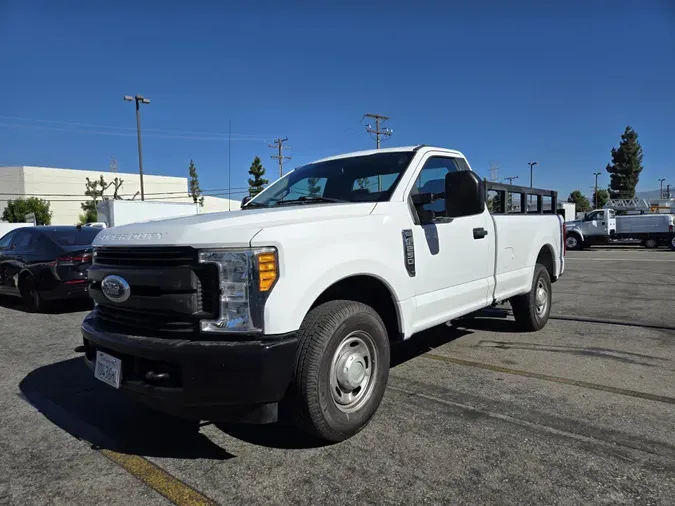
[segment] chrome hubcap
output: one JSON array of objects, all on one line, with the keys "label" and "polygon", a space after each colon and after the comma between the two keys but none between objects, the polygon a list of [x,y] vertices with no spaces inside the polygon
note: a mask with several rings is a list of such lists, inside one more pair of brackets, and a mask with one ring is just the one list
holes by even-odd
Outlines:
[{"label": "chrome hubcap", "polygon": [[574,237],[568,237],[566,240],[568,249],[569,248],[575,248],[577,244],[577,239]]},{"label": "chrome hubcap", "polygon": [[538,315],[542,315],[546,312],[548,304],[548,292],[546,287],[544,281],[540,279],[537,283],[535,294],[535,299],[536,311]]},{"label": "chrome hubcap", "polygon": [[364,331],[356,331],[349,334],[338,347],[333,357],[330,373],[330,384],[332,397],[338,409],[346,413],[354,412],[362,407],[368,400],[372,394],[377,369],[377,365],[374,359],[375,355],[375,345],[372,337]]}]

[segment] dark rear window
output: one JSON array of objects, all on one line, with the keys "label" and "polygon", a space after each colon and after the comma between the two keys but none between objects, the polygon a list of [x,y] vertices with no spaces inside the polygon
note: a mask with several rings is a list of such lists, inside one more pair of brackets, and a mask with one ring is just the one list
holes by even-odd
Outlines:
[{"label": "dark rear window", "polygon": [[69,246],[83,246],[90,245],[93,241],[93,240],[102,229],[91,227],[82,227],[81,229],[51,230],[44,230],[44,234],[50,238],[60,246],[68,247]]}]

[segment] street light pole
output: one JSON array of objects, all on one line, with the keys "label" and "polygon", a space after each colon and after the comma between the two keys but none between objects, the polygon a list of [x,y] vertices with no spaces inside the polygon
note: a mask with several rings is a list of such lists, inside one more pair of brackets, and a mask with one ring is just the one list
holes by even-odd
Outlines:
[{"label": "street light pole", "polygon": [[149,104],[150,100],[138,95],[134,96],[124,96],[124,100],[130,102],[135,101],[136,111],[137,133],[139,163],[140,185],[140,190],[141,200],[144,201],[144,190],[143,173],[142,150],[141,132],[140,113],[140,103]]},{"label": "street light pole", "polygon": [[665,178],[661,178],[658,180],[660,183],[660,197],[658,198],[662,199],[664,198],[663,189],[663,183],[665,180]]},{"label": "street light pole", "polygon": [[598,178],[600,174],[602,173],[598,172],[594,174],[595,178],[594,197],[594,208],[598,208],[599,207],[598,200]]}]

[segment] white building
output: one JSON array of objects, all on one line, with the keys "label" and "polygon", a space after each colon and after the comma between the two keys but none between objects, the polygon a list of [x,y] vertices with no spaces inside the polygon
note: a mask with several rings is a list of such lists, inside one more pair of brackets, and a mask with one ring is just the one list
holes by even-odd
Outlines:
[{"label": "white building", "polygon": [[[52,213],[52,225],[71,225],[79,223],[79,215],[83,213],[80,204],[88,199],[84,194],[87,176],[90,180],[98,180],[102,174],[107,184],[116,177],[123,181],[117,194],[126,199],[140,199],[140,177],[138,173],[114,173],[107,171],[94,171],[28,166],[16,166],[12,167],[0,167],[0,218],[8,200],[22,198],[37,197],[50,201]],[[192,202],[187,193],[188,183],[187,177],[160,176],[143,174],[145,200],[177,202]],[[205,196],[204,205],[201,209],[201,213],[235,210],[240,209],[240,201],[210,196]],[[111,186],[104,194],[112,196],[114,188]]]}]

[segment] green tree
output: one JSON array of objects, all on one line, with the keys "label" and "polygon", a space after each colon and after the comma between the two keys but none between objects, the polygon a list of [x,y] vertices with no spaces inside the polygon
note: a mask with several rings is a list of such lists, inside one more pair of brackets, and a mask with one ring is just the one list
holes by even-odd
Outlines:
[{"label": "green tree", "polygon": [[570,193],[568,198],[568,202],[575,204],[577,211],[586,212],[590,211],[591,209],[590,203],[587,197],[585,197],[579,190],[575,190]]},{"label": "green tree", "polygon": [[269,181],[263,178],[265,173],[265,169],[262,164],[260,158],[256,156],[253,161],[248,172],[253,178],[248,178],[249,188],[249,195],[254,196],[261,192],[263,188]]},{"label": "green tree", "polygon": [[92,199],[81,203],[81,209],[86,212],[79,215],[79,223],[84,224],[97,221],[97,215],[96,206],[100,200],[108,200],[111,198],[105,195],[105,191],[113,186],[113,193],[112,198],[115,200],[121,200],[122,198],[119,194],[119,190],[124,181],[116,177],[109,183],[106,182],[102,174],[99,179],[91,180],[86,176],[85,190],[84,194]]},{"label": "green tree", "polygon": [[593,199],[593,208],[598,209],[602,208],[609,200],[609,192],[605,189],[598,189],[597,194],[597,203],[596,201],[596,197],[594,192]]},{"label": "green tree", "polygon": [[308,178],[308,192],[310,196],[319,196],[320,192],[321,192],[322,188],[318,183],[319,182],[319,178],[318,178],[312,177],[314,178]]},{"label": "green tree", "polygon": [[192,198],[195,203],[199,203],[200,207],[203,207],[204,203],[204,199],[201,195],[202,190],[200,186],[196,168],[193,161],[194,160],[190,160],[189,169],[189,194]]},{"label": "green tree", "polygon": [[7,222],[14,223],[22,223],[26,221],[25,216],[32,212],[35,216],[37,225],[50,225],[53,213],[50,208],[50,202],[46,200],[34,197],[30,197],[25,199],[8,200],[2,215],[2,219]]},{"label": "green tree", "polygon": [[642,147],[638,140],[638,134],[628,125],[623,134],[618,148],[612,148],[611,153],[612,163],[606,166],[606,170],[610,175],[610,185],[608,190],[610,198],[634,198],[636,187],[638,183],[640,174],[643,169],[642,163],[643,155]]}]

